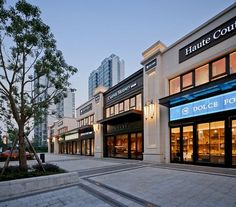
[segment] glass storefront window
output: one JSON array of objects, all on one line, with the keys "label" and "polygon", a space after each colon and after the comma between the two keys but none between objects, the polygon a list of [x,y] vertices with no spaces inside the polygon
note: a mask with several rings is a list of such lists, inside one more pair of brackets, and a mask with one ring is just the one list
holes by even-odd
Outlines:
[{"label": "glass storefront window", "polygon": [[77,141],[77,154],[81,154],[81,141]]},{"label": "glass storefront window", "polygon": [[106,141],[106,145],[107,149],[106,148],[107,152],[107,157],[114,157],[115,155],[114,141],[114,137],[112,135],[111,137],[107,137]]},{"label": "glass storefront window", "polygon": [[124,102],[120,102],[122,103],[119,103],[119,112],[125,111],[124,110]]},{"label": "glass storefront window", "polygon": [[130,109],[134,109],[136,105],[136,99],[135,98],[137,97],[132,97],[130,100]]},{"label": "glass storefront window", "polygon": [[225,138],[224,127],[224,121],[218,121],[216,122],[212,122],[208,123],[198,124],[197,128],[198,130],[198,161],[201,162],[207,162],[217,164],[224,164],[225,159],[224,150],[224,142]]},{"label": "glass storefront window", "polygon": [[236,52],[232,53],[230,55],[230,73],[233,74],[231,73],[236,73]]},{"label": "glass storefront window", "polygon": [[131,151],[131,159],[135,159],[136,157],[136,133],[132,133],[131,135],[130,142],[131,147],[130,145],[131,149],[130,148]]},{"label": "glass storefront window", "polygon": [[184,127],[183,128],[183,158],[185,162],[192,162],[193,160],[193,126],[186,126]]},{"label": "glass storefront window", "polygon": [[106,116],[107,118],[110,117],[110,112],[109,108],[106,108]]},{"label": "glass storefront window", "polygon": [[196,86],[209,82],[209,73],[208,64],[205,65],[196,69],[195,70],[195,84]]},{"label": "glass storefront window", "polygon": [[191,73],[188,73],[182,76],[182,86],[184,89],[188,89],[189,87],[193,86],[193,72],[189,72]]},{"label": "glass storefront window", "polygon": [[86,155],[90,155],[90,139],[87,139],[86,142]]},{"label": "glass storefront window", "polygon": [[90,118],[90,123],[91,125],[94,124],[94,115],[91,115]]},{"label": "glass storefront window", "polygon": [[197,128],[198,136],[198,161],[203,162],[210,162],[210,154],[209,156],[210,151],[210,147],[209,142],[210,142],[209,137],[209,123],[204,123],[202,124],[198,124]]},{"label": "glass storefront window", "polygon": [[129,99],[125,100],[125,111],[128,111],[129,109]]},{"label": "glass storefront window", "polygon": [[180,128],[178,127],[176,128],[171,128],[171,161],[175,162],[179,162],[180,160]]},{"label": "glass storefront window", "polygon": [[142,159],[142,133],[132,133],[130,136],[130,147],[131,159]]},{"label": "glass storefront window", "polygon": [[94,139],[91,139],[91,154],[93,157],[94,153]]},{"label": "glass storefront window", "polygon": [[136,109],[138,110],[142,110],[142,95],[140,94],[139,93],[136,97]]},{"label": "glass storefront window", "polygon": [[118,135],[116,136],[115,147],[115,157],[122,158],[128,158],[128,134],[123,134],[125,135]]},{"label": "glass storefront window", "polygon": [[217,122],[211,122],[210,125],[210,161],[211,163],[220,164],[224,164],[224,142],[225,138],[224,127],[224,121],[219,121]]},{"label": "glass storefront window", "polygon": [[212,76],[213,78],[221,75],[226,73],[226,62],[225,58],[223,58],[219,60],[212,63]]},{"label": "glass storefront window", "polygon": [[143,149],[142,150],[143,146],[143,140],[142,133],[137,133],[137,148],[136,146],[137,154],[137,159],[142,159],[142,155]]},{"label": "glass storefront window", "polygon": [[236,120],[232,120],[232,165],[234,165],[235,167],[236,163]]},{"label": "glass storefront window", "polygon": [[113,106],[111,106],[110,109],[110,115],[114,115],[115,111],[115,107]]},{"label": "glass storefront window", "polygon": [[119,113],[118,108],[118,104],[116,104],[115,107],[115,115]]},{"label": "glass storefront window", "polygon": [[171,80],[170,79],[169,85],[170,95],[180,92],[180,77],[177,77],[175,78]]},{"label": "glass storefront window", "polygon": [[86,150],[85,140],[82,140],[82,147],[81,154],[84,155],[85,155],[85,148]]}]

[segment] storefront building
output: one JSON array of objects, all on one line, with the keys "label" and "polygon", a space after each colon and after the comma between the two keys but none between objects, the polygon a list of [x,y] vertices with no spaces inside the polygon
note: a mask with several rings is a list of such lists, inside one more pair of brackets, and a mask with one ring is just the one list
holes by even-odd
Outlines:
[{"label": "storefront building", "polygon": [[104,149],[103,153],[104,157],[122,158],[131,159],[143,159],[143,111],[143,68],[121,82],[104,93],[104,118],[98,122],[103,125],[103,137]]},{"label": "storefront building", "polygon": [[[236,2],[234,4],[169,47],[166,47],[163,43],[158,42],[146,50],[143,54],[144,59],[142,63],[144,67],[144,102],[149,110],[144,120],[144,160],[155,160],[161,162],[172,162],[231,167],[236,167],[236,15]],[[150,108],[154,108],[152,114],[150,114]]]},{"label": "storefront building", "polygon": [[78,141],[77,148],[80,152],[77,154],[88,156],[102,157],[102,149],[103,151],[102,144],[102,127],[101,125],[97,123],[97,121],[102,119],[103,117],[103,93],[107,89],[103,87],[98,87],[95,91],[93,98],[76,109],[78,125],[79,126],[78,131]]},{"label": "storefront building", "polygon": [[62,153],[73,154],[72,151],[73,145],[74,145],[72,140],[70,139],[66,139],[66,133],[77,127],[77,122],[75,118],[74,118],[65,117],[61,119],[54,122],[53,125],[49,126],[49,130],[48,147],[48,151],[51,153],[56,153],[54,154]]}]

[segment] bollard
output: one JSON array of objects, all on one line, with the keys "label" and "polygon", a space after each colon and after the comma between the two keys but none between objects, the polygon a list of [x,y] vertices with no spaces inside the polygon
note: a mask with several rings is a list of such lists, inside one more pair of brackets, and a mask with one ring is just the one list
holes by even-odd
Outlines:
[{"label": "bollard", "polygon": [[43,164],[44,162],[45,164],[45,154],[40,154],[40,158]]}]

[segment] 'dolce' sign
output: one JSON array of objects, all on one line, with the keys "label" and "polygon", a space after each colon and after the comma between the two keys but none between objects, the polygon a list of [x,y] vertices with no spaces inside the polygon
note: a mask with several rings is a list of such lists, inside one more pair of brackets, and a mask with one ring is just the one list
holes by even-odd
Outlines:
[{"label": "'dolce' sign", "polygon": [[205,35],[199,38],[193,42],[184,47],[179,50],[179,63],[181,63],[190,58],[196,55],[225,40],[231,37],[236,34],[236,17],[235,17],[231,19]]},{"label": "'dolce' sign", "polygon": [[236,91],[232,91],[234,92],[229,92],[224,94],[215,96],[198,101],[178,106],[170,108],[170,121],[193,117],[220,112],[236,109]]}]

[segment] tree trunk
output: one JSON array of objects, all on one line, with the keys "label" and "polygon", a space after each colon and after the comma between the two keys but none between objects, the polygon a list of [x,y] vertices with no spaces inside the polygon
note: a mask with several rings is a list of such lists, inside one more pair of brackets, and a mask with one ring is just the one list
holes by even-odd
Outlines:
[{"label": "tree trunk", "polygon": [[21,123],[17,126],[19,126],[19,136],[18,134],[19,138],[19,166],[21,170],[26,171],[27,171],[27,162],[25,148],[25,143],[24,128],[24,124]]}]

